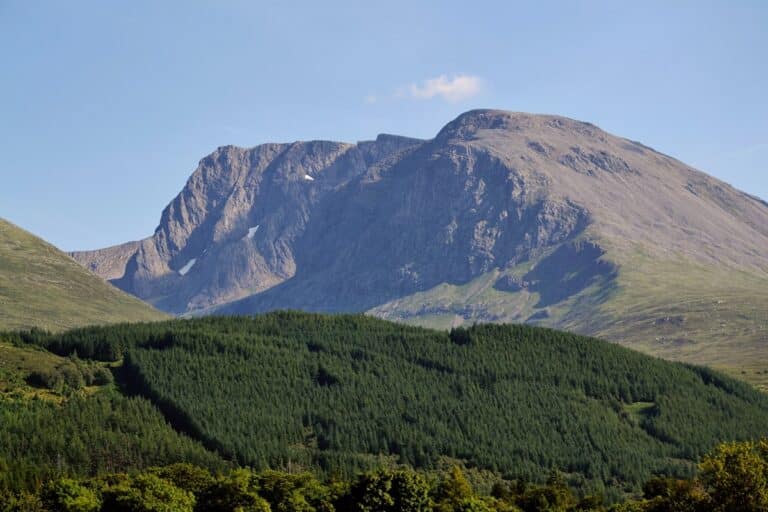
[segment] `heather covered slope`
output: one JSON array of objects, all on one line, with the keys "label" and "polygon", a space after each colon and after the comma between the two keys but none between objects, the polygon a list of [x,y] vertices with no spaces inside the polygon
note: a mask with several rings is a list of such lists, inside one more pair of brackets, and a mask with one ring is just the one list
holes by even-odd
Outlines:
[{"label": "heather covered slope", "polygon": [[243,314],[288,308],[337,312],[366,311],[385,318],[439,327],[475,322],[530,322],[608,338],[666,357],[715,365],[741,373],[758,384],[768,363],[768,295],[768,205],[649,147],[607,133],[593,125],[561,117],[478,109],[461,115],[428,141],[386,136],[356,144],[317,142],[263,145],[248,149],[225,147],[204,159],[178,197],[168,206],[154,235],[138,244],[76,254],[76,258],[123,289],[169,312],[187,314],[215,312]]},{"label": "heather covered slope", "polygon": [[446,456],[513,477],[537,480],[555,467],[574,478],[620,488],[637,486],[652,474],[689,475],[696,460],[720,441],[760,437],[768,424],[768,397],[746,385],[707,369],[666,362],[615,345],[562,332],[528,326],[486,325],[444,332],[406,326],[361,315],[326,316],[300,313],[276,313],[255,317],[220,317],[75,330],[60,335],[31,337],[34,341],[61,355],[76,351],[83,358],[116,359],[125,351],[124,375],[126,388],[152,399],[174,425],[241,463],[263,467],[293,464],[341,474],[394,461],[431,468]]},{"label": "heather covered slope", "polygon": [[0,329],[41,328],[56,330],[91,324],[100,324],[129,321],[161,320],[165,315],[137,299],[111,286],[100,278],[84,269],[69,257],[48,243],[0,218]]}]

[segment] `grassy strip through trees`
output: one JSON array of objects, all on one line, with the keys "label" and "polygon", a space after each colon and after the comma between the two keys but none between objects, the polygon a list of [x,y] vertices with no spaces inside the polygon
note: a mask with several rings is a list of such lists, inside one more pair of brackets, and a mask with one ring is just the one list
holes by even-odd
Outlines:
[{"label": "grassy strip through trees", "polygon": [[89,479],[60,478],[52,480],[33,492],[21,492],[0,496],[0,512],[238,512],[248,511],[323,512],[344,511],[373,512],[492,512],[554,512],[599,511],[628,512],[674,512],[762,511],[768,509],[768,442],[723,444],[702,460],[700,477],[691,480],[655,479],[645,483],[642,497],[608,507],[600,495],[576,496],[555,473],[542,485],[496,480],[489,495],[477,494],[458,466],[442,474],[418,472],[405,468],[371,471],[349,480],[330,479],[322,482],[309,473],[295,474],[272,471],[253,472],[247,469],[238,469],[222,474],[214,474],[203,468],[187,463],[155,468],[132,474],[111,474]]},{"label": "grassy strip through trees", "polygon": [[539,480],[554,468],[564,472],[570,485],[616,495],[637,489],[655,473],[683,478],[692,476],[698,459],[720,441],[754,439],[765,434],[768,423],[768,398],[748,386],[707,369],[662,361],[604,342],[552,330],[524,326],[486,325],[444,333],[386,322],[360,315],[331,316],[286,312],[255,317],[222,317],[80,329],[53,336],[39,331],[15,335],[15,341],[39,344],[58,354],[107,361],[125,358],[122,384],[159,407],[172,424],[237,463],[260,469],[295,466],[309,468],[319,475],[337,474],[348,478],[394,457],[398,463],[430,469],[446,456],[502,474],[509,479]]}]

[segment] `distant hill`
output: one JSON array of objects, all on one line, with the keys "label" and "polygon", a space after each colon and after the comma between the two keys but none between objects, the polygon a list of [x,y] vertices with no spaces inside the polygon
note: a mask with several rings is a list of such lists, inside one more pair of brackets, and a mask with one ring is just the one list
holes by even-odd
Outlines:
[{"label": "distant hill", "polygon": [[128,321],[159,320],[166,316],[145,303],[115,288],[100,278],[84,269],[68,256],[49,244],[5,220],[0,219],[0,329],[7,330],[37,327],[56,331],[78,326]]},{"label": "distant hill", "polygon": [[259,145],[253,148],[222,147],[202,160],[179,195],[164,210],[155,233],[145,240],[107,249],[73,254],[78,261],[124,290],[174,314],[236,313],[245,314],[281,309],[298,309],[322,312],[368,312],[383,318],[443,328],[476,322],[525,322],[603,337],[662,357],[718,366],[762,385],[768,382],[768,204],[642,144],[610,134],[589,123],[562,117],[477,109],[450,121],[431,141],[386,135],[356,144],[317,141]]},{"label": "distant hill", "polygon": [[76,330],[31,340],[63,356],[75,351],[83,358],[118,359],[124,352],[123,388],[150,398],[176,427],[238,463],[260,467],[307,466],[333,475],[398,462],[429,468],[447,457],[515,477],[538,479],[556,467],[574,478],[616,487],[636,487],[654,474],[690,476],[696,460],[720,441],[757,438],[764,435],[768,419],[768,396],[712,370],[663,361],[606,342],[543,328],[491,324],[445,332],[412,327],[360,315],[329,316],[287,312],[254,317],[218,317]]}]

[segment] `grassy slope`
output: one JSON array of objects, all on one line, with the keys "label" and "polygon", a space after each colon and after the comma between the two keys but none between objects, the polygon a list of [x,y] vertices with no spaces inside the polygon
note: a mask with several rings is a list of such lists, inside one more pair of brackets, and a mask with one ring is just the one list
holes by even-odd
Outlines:
[{"label": "grassy slope", "polygon": [[18,347],[0,342],[0,399],[24,399],[39,398],[59,403],[63,397],[50,390],[31,386],[27,383],[27,377],[34,372],[50,372],[64,364],[67,360],[42,349],[33,347]]},{"label": "grassy slope", "polygon": [[[639,250],[622,259],[618,279],[608,286],[596,285],[561,303],[542,309],[536,307],[540,295],[525,290],[513,293],[496,290],[492,286],[500,274],[498,270],[487,273],[466,284],[444,284],[373,309],[371,313],[386,318],[423,326],[442,329],[475,322],[524,322],[534,314],[546,312],[547,316],[531,322],[590,335],[621,343],[646,353],[669,359],[708,365],[745,380],[763,389],[768,389],[768,279],[739,270],[707,267],[686,262],[682,259],[665,261],[646,256]],[[530,264],[506,271],[522,277]]]},{"label": "grassy slope", "polygon": [[[681,360],[715,367],[742,378],[764,389],[768,389],[768,279],[738,270],[712,269],[682,261],[655,261],[639,253],[622,265],[615,293],[599,309],[591,326],[572,324],[574,328],[629,345],[639,350],[672,360]],[[569,328],[568,322],[561,327]]]},{"label": "grassy slope", "polygon": [[0,329],[39,328],[58,330],[89,324],[102,324],[123,321],[141,321],[162,319],[167,316],[135,298],[118,290],[89,272],[56,248],[31,234],[0,218]]},{"label": "grassy slope", "polygon": [[[432,289],[401,298],[370,310],[371,314],[384,318],[435,329],[448,329],[465,324],[491,322],[522,323],[538,310],[535,306],[538,301],[538,295],[524,290],[517,293],[510,293],[498,290],[493,287],[495,282],[503,274],[498,270],[494,270],[476,278],[468,283],[460,284],[443,283]],[[505,271],[520,277],[530,269],[532,262]]]}]

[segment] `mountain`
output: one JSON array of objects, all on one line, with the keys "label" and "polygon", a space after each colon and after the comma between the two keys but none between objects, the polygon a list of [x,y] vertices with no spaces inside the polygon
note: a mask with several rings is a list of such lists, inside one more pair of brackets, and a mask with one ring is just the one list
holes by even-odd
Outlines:
[{"label": "mountain", "polygon": [[222,147],[202,160],[180,194],[166,207],[154,235],[144,240],[111,248],[72,254],[78,261],[122,289],[174,314],[232,313],[243,314],[289,308],[317,311],[366,311],[384,318],[445,328],[472,322],[527,322],[603,337],[664,357],[708,364],[738,372],[758,384],[768,384],[763,373],[768,357],[768,204],[637,142],[614,136],[591,124],[561,117],[479,109],[460,115],[429,141],[382,135],[375,140],[353,144],[318,141],[260,145],[253,148]]},{"label": "mountain", "polygon": [[35,327],[56,330],[91,324],[100,324],[117,322],[158,320],[167,316],[139,300],[111,286],[100,278],[85,270],[68,256],[49,244],[7,221],[0,219],[0,329],[18,329]]},{"label": "mountain", "polygon": [[602,341],[533,326],[487,324],[444,332],[393,323],[363,315],[323,315],[294,312],[279,312],[251,317],[210,317],[143,324],[78,329],[55,335],[31,336],[27,339],[65,357],[75,351],[84,360],[125,361],[118,375],[122,391],[152,400],[173,426],[227,458],[252,467],[303,467],[327,474],[353,475],[359,470],[397,463],[432,469],[447,458],[534,482],[555,468],[577,481],[633,490],[653,475],[687,476],[697,460],[719,442],[761,437],[768,422],[768,395],[709,369],[660,360]]},{"label": "mountain", "polygon": [[221,148],[203,160],[182,191],[163,212],[160,225],[153,236],[144,240],[97,251],[76,252],[71,255],[92,270],[121,288],[167,311],[178,314],[205,309],[263,291],[292,277],[297,271],[296,245],[303,236],[314,211],[320,203],[331,199],[346,185],[365,174],[390,165],[403,153],[417,146],[420,141],[395,136],[381,136],[374,142],[365,142],[357,145],[329,142],[302,142],[291,144],[265,144],[249,150],[229,146]]}]

